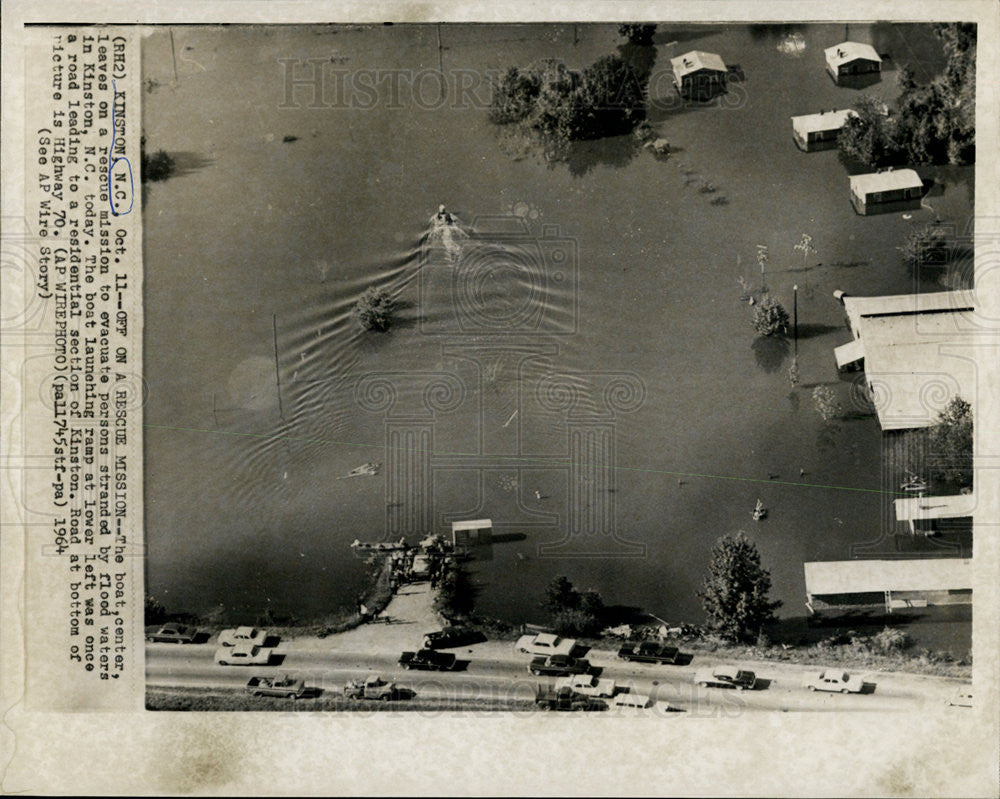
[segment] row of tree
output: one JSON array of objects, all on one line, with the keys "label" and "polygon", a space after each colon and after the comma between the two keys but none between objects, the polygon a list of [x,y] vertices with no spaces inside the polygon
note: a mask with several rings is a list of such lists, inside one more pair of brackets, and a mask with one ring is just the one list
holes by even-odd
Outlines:
[{"label": "row of tree", "polygon": [[942,73],[926,84],[918,84],[909,70],[902,68],[899,79],[902,89],[895,113],[890,114],[882,102],[871,96],[863,96],[853,105],[857,116],[848,121],[838,140],[839,147],[845,156],[859,161],[872,168],[910,164],[971,164],[975,158],[975,101],[976,25],[972,23],[943,23],[935,25],[935,31],[941,41],[946,58],[946,66]]}]

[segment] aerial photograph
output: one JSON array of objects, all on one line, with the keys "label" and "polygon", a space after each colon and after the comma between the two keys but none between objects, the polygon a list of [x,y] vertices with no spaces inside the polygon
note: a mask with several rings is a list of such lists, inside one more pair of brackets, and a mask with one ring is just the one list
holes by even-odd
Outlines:
[{"label": "aerial photograph", "polygon": [[594,711],[596,716],[728,717],[753,712],[972,712],[973,525],[979,511],[973,475],[973,421],[980,371],[965,342],[976,326],[974,259],[976,23],[699,24],[649,21],[631,23],[202,25],[149,26],[142,41],[142,186],[144,302],[145,706],[149,711],[464,712]]}]

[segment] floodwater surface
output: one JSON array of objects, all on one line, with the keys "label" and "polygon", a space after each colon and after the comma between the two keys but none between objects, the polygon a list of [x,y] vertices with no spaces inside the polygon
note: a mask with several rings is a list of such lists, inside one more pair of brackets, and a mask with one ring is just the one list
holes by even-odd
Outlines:
[{"label": "floodwater surface", "polygon": [[[861,90],[836,86],[825,72],[822,49],[844,39],[845,26],[661,27],[652,49],[649,122],[674,153],[662,161],[630,135],[581,144],[564,163],[547,164],[532,141],[487,121],[488,75],[550,56],[578,69],[619,47],[615,26],[400,26],[183,28],[151,34],[144,49],[144,128],[148,149],[183,154],[186,168],[164,182],[147,184],[144,198],[147,590],[173,611],[224,611],[229,618],[316,618],[352,605],[367,576],[349,543],[447,531],[455,519],[490,518],[501,541],[476,565],[480,612],[514,621],[538,621],[544,585],[559,573],[615,604],[641,607],[669,621],[702,620],[697,592],[716,538],[742,529],[756,542],[786,616],[804,612],[803,562],[898,551],[882,518],[896,486],[884,485],[879,427],[835,369],[833,348],[849,339],[833,290],[872,294],[941,289],[905,268],[896,249],[912,227],[938,217],[964,230],[973,204],[972,169],[920,170],[938,182],[920,211],[869,217],[856,216],[848,200],[848,172],[835,151],[803,154],[793,143],[789,116],[848,106]],[[851,26],[846,34],[890,55],[880,82],[863,90],[892,100],[903,63],[933,74],[943,60],[928,27]],[[717,51],[738,75],[726,96],[708,104],[682,104],[668,81],[669,58],[691,49]],[[741,282],[754,292],[762,281],[789,311],[797,304],[798,341],[757,339]],[[350,314],[359,296],[373,284],[393,292],[401,310],[389,334],[363,332]],[[810,400],[816,385],[833,386],[848,412],[825,425]],[[429,219],[445,203],[455,231],[435,231]],[[345,477],[366,462],[381,464],[375,476]],[[750,518],[758,497],[770,510],[765,521]],[[766,273],[757,266],[758,245],[768,248]],[[788,378],[797,347],[798,385]],[[306,81],[320,73],[323,95]],[[439,68],[449,77],[442,97]]]}]

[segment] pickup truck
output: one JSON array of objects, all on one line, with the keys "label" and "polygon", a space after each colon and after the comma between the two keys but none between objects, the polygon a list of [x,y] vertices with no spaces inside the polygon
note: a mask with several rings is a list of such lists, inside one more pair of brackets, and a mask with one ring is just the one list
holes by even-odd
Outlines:
[{"label": "pickup truck", "polygon": [[528,671],[537,676],[569,676],[589,673],[591,669],[589,661],[574,658],[564,655],[554,655],[546,657],[534,657],[528,665]]},{"label": "pickup truck", "polygon": [[257,676],[251,677],[246,686],[246,692],[254,696],[269,696],[290,698],[294,700],[302,697],[305,693],[305,687],[304,680],[294,678],[289,675],[279,677]]},{"label": "pickup truck", "polygon": [[146,640],[150,642],[169,642],[181,644],[189,643],[193,643],[197,635],[197,628],[181,624],[165,624],[152,631],[145,634]]},{"label": "pickup truck", "polygon": [[555,689],[568,688],[576,692],[587,696],[603,698],[610,698],[615,695],[617,688],[614,679],[601,679],[589,674],[575,674],[555,681]]},{"label": "pickup truck", "polygon": [[267,665],[270,661],[273,649],[253,645],[238,645],[231,647],[221,647],[216,650],[214,660],[219,665]]},{"label": "pickup truck", "polygon": [[846,672],[828,669],[817,674],[807,675],[803,682],[803,686],[812,691],[823,691],[845,693],[860,693],[864,687],[864,681],[859,677],[853,677]]},{"label": "pickup truck", "polygon": [[571,655],[576,646],[576,639],[568,639],[549,633],[537,633],[539,634],[521,636],[515,644],[515,650],[523,654],[528,654],[545,656],[554,655]]},{"label": "pickup truck", "polygon": [[422,649],[416,652],[404,651],[398,661],[398,665],[405,669],[417,669],[443,671],[454,670],[457,662],[456,656],[452,653],[439,652],[429,649]]},{"label": "pickup truck", "polygon": [[754,672],[740,669],[734,666],[723,665],[697,671],[694,680],[697,684],[703,687],[712,687],[733,688],[740,690],[753,689],[756,685],[756,677]]},{"label": "pickup truck", "polygon": [[244,626],[233,629],[227,629],[220,632],[218,639],[218,645],[228,647],[244,644],[263,646],[266,641],[268,634],[266,630],[259,630],[253,627]]},{"label": "pickup truck", "polygon": [[665,664],[675,664],[680,654],[678,648],[651,641],[643,641],[641,642],[626,642],[619,648],[618,657],[628,662],[639,662]]},{"label": "pickup truck", "polygon": [[343,693],[346,698],[385,701],[393,700],[399,698],[399,690],[396,684],[392,682],[387,682],[377,675],[372,675],[365,678],[351,680],[344,686]]},{"label": "pickup truck", "polygon": [[536,689],[535,704],[544,710],[569,711],[582,711],[603,709],[603,705],[589,697],[575,692],[571,689],[540,685]]}]

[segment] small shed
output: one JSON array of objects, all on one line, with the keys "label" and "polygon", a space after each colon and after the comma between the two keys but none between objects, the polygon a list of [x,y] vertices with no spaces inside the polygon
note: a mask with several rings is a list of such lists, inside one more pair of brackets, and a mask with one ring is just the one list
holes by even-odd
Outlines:
[{"label": "small shed", "polygon": [[791,117],[794,139],[799,148],[807,152],[835,147],[839,135],[850,117],[858,115],[851,108],[843,110],[821,111],[817,113]]},{"label": "small shed", "polygon": [[683,97],[709,98],[718,93],[725,91],[728,71],[724,62],[719,55],[702,51],[690,51],[671,60],[673,78],[676,89]]},{"label": "small shed", "polygon": [[841,78],[857,75],[868,75],[880,73],[882,60],[874,48],[868,44],[846,41],[825,50],[827,69],[836,82]]},{"label": "small shed", "polygon": [[857,213],[864,215],[918,208],[923,194],[923,183],[917,172],[911,169],[899,169],[851,176],[849,177],[851,201]]},{"label": "small shed", "polygon": [[459,552],[465,552],[474,547],[489,546],[492,542],[492,519],[479,519],[477,520],[458,521],[452,523],[452,537],[455,550]]}]

